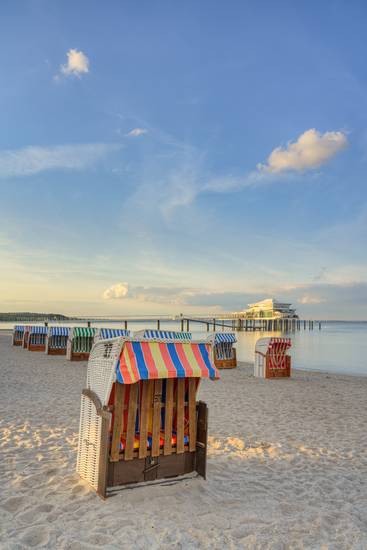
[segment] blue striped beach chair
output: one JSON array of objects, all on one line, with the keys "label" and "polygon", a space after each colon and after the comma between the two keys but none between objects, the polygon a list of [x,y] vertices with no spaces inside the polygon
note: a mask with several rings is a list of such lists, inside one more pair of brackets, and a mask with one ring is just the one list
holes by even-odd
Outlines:
[{"label": "blue striped beach chair", "polygon": [[229,368],[233,368],[237,367],[237,363],[236,350],[233,345],[237,341],[234,333],[229,333],[225,332],[221,333],[218,332],[210,337],[213,338],[213,353],[215,366],[219,369]]},{"label": "blue striped beach chair", "polygon": [[22,346],[24,333],[24,329],[25,329],[24,325],[15,325],[13,331],[13,338],[12,340],[13,346]]},{"label": "blue striped beach chair", "polygon": [[69,337],[70,327],[56,326],[54,327],[50,327],[48,334],[46,338],[46,354],[51,355],[66,355],[68,338]]},{"label": "blue striped beach chair", "polygon": [[45,326],[32,326],[29,331],[28,342],[28,351],[40,351],[44,352],[46,345],[46,337],[49,329]]}]

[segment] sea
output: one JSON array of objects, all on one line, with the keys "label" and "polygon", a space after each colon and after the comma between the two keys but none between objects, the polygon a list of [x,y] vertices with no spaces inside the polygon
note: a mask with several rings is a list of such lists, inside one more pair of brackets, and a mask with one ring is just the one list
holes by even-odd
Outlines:
[{"label": "sea", "polygon": [[[314,371],[367,376],[367,322],[337,321],[323,321],[320,330],[315,322],[313,330],[304,329],[287,333],[255,331],[243,332],[236,332],[237,341],[236,346],[238,360],[253,363],[256,343],[259,338],[270,336],[283,336],[290,337],[292,341],[291,355],[292,359],[292,368]],[[141,330],[145,328],[157,328],[156,322],[148,321],[128,321],[128,328],[133,331]],[[180,321],[162,321],[160,325],[161,330],[180,330]],[[191,322],[190,329],[195,335],[205,337],[209,334],[203,330],[203,324]],[[101,327],[117,327],[124,328],[121,322],[109,322],[107,323],[92,323],[92,326]],[[0,330],[9,330],[13,328],[13,323],[0,322]],[[82,322],[76,323],[59,323],[64,326],[83,326]],[[50,323],[50,325],[57,325],[58,323]],[[220,326],[216,330],[223,330]]]}]

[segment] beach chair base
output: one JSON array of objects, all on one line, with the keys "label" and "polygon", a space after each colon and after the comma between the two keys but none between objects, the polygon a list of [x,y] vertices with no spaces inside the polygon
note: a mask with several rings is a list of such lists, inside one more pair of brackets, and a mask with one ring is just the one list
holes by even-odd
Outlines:
[{"label": "beach chair base", "polygon": [[229,369],[236,368],[237,366],[237,362],[236,358],[231,358],[233,359],[216,359],[215,358],[214,363],[217,369]]},{"label": "beach chair base", "polygon": [[52,349],[49,348],[46,352],[49,355],[56,355],[60,356],[62,355],[66,355],[67,351],[66,348],[62,348]]},{"label": "beach chair base", "polygon": [[108,469],[107,487],[112,487],[149,481],[153,481],[158,479],[174,477],[190,473],[196,470],[196,452],[188,452],[180,454],[172,454],[167,456],[161,455],[157,457],[138,458],[130,461],[109,462]]},{"label": "beach chair base", "polygon": [[45,344],[29,344],[28,347],[28,351],[39,352],[45,352]]},{"label": "beach chair base", "polygon": [[288,354],[285,357],[285,367],[281,368],[274,368],[271,363],[271,361],[268,357],[266,358],[265,377],[267,379],[282,378],[286,378],[291,376],[291,358]]},{"label": "beach chair base", "polygon": [[16,340],[14,341],[13,342],[13,346],[22,346],[22,340]]},{"label": "beach chair base", "polygon": [[70,356],[70,361],[88,361],[90,353],[88,352],[72,352]]},{"label": "beach chair base", "polygon": [[236,350],[234,347],[232,350],[232,357],[228,358],[218,358],[215,349],[214,350],[214,363],[216,368],[221,369],[228,369],[235,368],[237,367],[237,363]]}]

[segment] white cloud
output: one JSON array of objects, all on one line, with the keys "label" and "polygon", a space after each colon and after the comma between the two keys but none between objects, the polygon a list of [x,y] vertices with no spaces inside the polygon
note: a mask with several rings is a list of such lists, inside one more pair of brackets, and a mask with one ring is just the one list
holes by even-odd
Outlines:
[{"label": "white cloud", "polygon": [[67,64],[61,65],[60,69],[61,73],[67,76],[74,76],[81,77],[81,75],[89,72],[89,60],[87,56],[81,51],[74,49],[70,49],[67,53]]},{"label": "white cloud", "polygon": [[301,304],[319,304],[325,302],[325,299],[324,299],[320,297],[309,295],[304,295],[298,299],[298,302]]},{"label": "white cloud", "polygon": [[48,170],[57,169],[79,170],[95,164],[99,160],[108,154],[121,148],[121,145],[113,144],[96,143],[92,144],[65,145],[50,147],[31,146],[21,149],[0,151],[0,178],[23,176],[27,176]]},{"label": "white cloud", "polygon": [[257,166],[260,171],[264,171],[272,173],[278,173],[291,170],[296,171],[303,171],[317,168],[328,161],[347,146],[348,142],[346,134],[340,131],[333,131],[322,134],[314,129],[309,129],[299,136],[296,142],[289,142],[285,148],[279,147],[273,150],[268,159],[266,164],[260,164]]},{"label": "white cloud", "polygon": [[103,296],[103,298],[107,300],[116,299],[122,299],[128,297],[129,287],[128,283],[122,282],[113,285],[104,291]]},{"label": "white cloud", "polygon": [[128,132],[127,136],[132,137],[138,137],[142,135],[147,134],[148,130],[143,128],[135,128]]}]

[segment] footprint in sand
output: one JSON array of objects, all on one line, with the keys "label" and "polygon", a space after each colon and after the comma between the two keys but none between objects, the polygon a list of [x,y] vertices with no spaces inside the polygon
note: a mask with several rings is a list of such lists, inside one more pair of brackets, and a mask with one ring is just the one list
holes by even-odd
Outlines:
[{"label": "footprint in sand", "polygon": [[24,534],[21,539],[22,543],[27,547],[31,547],[32,548],[40,546],[44,546],[48,544],[50,536],[49,529],[45,526],[40,525],[31,528],[27,530]]},{"label": "footprint in sand", "polygon": [[13,513],[17,511],[24,505],[26,501],[25,497],[11,497],[4,501],[1,505],[2,508],[9,512]]}]

